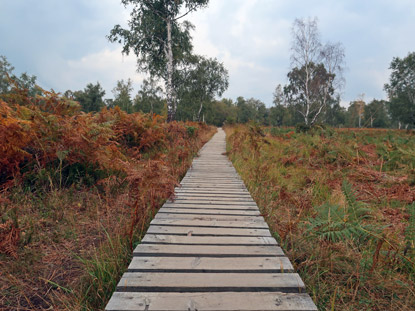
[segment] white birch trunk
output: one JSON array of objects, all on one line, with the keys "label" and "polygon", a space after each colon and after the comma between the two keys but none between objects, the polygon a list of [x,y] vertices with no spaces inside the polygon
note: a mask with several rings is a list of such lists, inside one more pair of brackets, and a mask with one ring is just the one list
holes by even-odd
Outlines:
[{"label": "white birch trunk", "polygon": [[176,108],[173,87],[173,69],[174,71],[173,62],[172,39],[172,22],[169,17],[166,22],[167,24],[167,48],[165,48],[165,51],[167,59],[167,79],[166,84],[167,106],[168,112],[167,121],[169,122],[175,119]]},{"label": "white birch trunk", "polygon": [[203,108],[203,100],[200,104],[200,105],[197,116],[197,121],[201,122],[200,121],[200,115]]},{"label": "white birch trunk", "polygon": [[305,89],[306,87],[305,93],[306,107],[306,111],[304,115],[305,123],[308,127],[309,123],[309,120],[308,120],[310,112],[310,104],[311,106],[309,95],[309,84],[310,76],[308,64],[307,62],[306,67],[306,78]]}]

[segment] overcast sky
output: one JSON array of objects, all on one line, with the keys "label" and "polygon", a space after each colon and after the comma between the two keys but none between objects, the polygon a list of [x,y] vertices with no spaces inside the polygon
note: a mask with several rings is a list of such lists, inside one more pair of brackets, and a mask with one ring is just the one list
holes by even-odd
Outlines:
[{"label": "overcast sky", "polygon": [[[237,96],[260,98],[267,106],[272,106],[272,94],[277,84],[285,84],[290,65],[291,26],[295,18],[318,17],[322,42],[341,42],[345,48],[347,69],[345,73],[346,83],[342,98],[343,103],[348,103],[364,93],[367,101],[373,98],[382,99],[386,97],[383,87],[389,76],[388,68],[393,56],[403,57],[415,50],[415,0],[215,0],[210,0],[209,7],[194,13],[188,19],[197,27],[193,33],[195,53],[215,57],[225,65],[230,74],[230,86],[224,96],[235,100]],[[116,0],[0,0],[0,51],[16,69],[16,73],[26,72],[37,76],[39,84],[44,88],[62,92],[68,89],[75,90],[83,89],[87,83],[99,81],[106,91],[106,97],[113,97],[111,92],[117,80],[132,78],[137,91],[144,75],[136,73],[135,56],[122,57],[120,45],[109,43],[105,37],[115,24],[126,24],[130,13]]]}]

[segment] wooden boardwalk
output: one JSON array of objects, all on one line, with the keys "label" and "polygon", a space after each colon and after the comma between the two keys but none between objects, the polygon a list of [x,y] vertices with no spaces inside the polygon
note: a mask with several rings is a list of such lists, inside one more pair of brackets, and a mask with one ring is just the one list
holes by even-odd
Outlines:
[{"label": "wooden boardwalk", "polygon": [[189,311],[216,310],[317,310],[310,297],[304,291],[304,284],[271,234],[255,203],[232,165],[225,155],[225,134],[221,129],[204,147],[176,191],[176,199],[165,203],[153,220],[146,235],[134,251],[133,259],[106,308],[107,311],[136,310],[185,310]]}]

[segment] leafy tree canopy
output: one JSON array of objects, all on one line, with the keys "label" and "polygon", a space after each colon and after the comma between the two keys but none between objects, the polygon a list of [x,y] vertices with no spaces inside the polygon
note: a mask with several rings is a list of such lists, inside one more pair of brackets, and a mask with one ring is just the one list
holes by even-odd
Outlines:
[{"label": "leafy tree canopy", "polygon": [[128,113],[132,113],[133,111],[133,105],[131,97],[131,93],[133,90],[131,78],[126,81],[122,80],[118,81],[116,86],[112,91],[114,98],[113,105],[116,106],[120,107],[120,108]]},{"label": "leafy tree canopy", "polygon": [[163,89],[159,86],[158,82],[153,76],[148,79],[144,79],[140,89],[134,100],[134,109],[141,112],[162,115],[164,114],[164,110],[165,102],[162,97]]},{"label": "leafy tree canopy", "polygon": [[112,42],[123,43],[123,53],[128,54],[132,51],[137,57],[138,71],[146,72],[155,77],[161,78],[165,81],[168,107],[168,121],[175,119],[176,105],[175,94],[173,78],[175,71],[183,62],[186,57],[191,54],[192,48],[190,31],[193,27],[190,22],[185,21],[179,24],[179,19],[185,16],[189,13],[207,5],[209,0],[121,0],[125,6],[132,5],[133,9],[130,15],[129,25],[129,29],[124,29],[118,24],[112,29],[108,38]]},{"label": "leafy tree canopy", "polygon": [[177,73],[176,81],[178,82],[177,92],[179,103],[182,105],[180,109],[185,111],[192,116],[194,120],[200,121],[201,119],[204,108],[212,102],[215,96],[221,96],[228,87],[228,72],[223,65],[217,59],[207,58],[200,56],[191,56],[187,67],[182,71]]},{"label": "leafy tree canopy", "polygon": [[105,92],[98,81],[95,85],[91,83],[87,84],[87,86],[82,90],[71,93],[70,91],[64,92],[67,97],[71,95],[74,100],[79,102],[82,108],[82,111],[87,112],[96,112],[101,110],[105,105],[103,99]]},{"label": "leafy tree canopy", "polygon": [[394,57],[389,68],[392,70],[389,83],[385,85],[385,89],[388,93],[390,100],[390,112],[394,120],[407,126],[415,127],[415,52],[412,52],[402,59],[398,57]]},{"label": "leafy tree canopy", "polygon": [[14,67],[8,62],[6,57],[0,55],[0,94],[7,94],[12,92],[16,87],[19,89],[23,89],[27,91],[29,97],[33,97],[38,94],[41,94],[42,92],[40,88],[36,86],[36,76],[32,76],[26,73],[22,73],[19,77],[14,74]]}]

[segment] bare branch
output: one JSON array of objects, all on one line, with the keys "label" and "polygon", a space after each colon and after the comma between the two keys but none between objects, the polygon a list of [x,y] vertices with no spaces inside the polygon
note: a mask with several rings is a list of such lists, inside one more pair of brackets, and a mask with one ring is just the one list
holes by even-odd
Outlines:
[{"label": "bare branch", "polygon": [[187,12],[180,16],[173,19],[175,21],[180,19],[184,17],[193,11],[197,10],[196,9],[196,6],[194,6],[190,8]]}]

